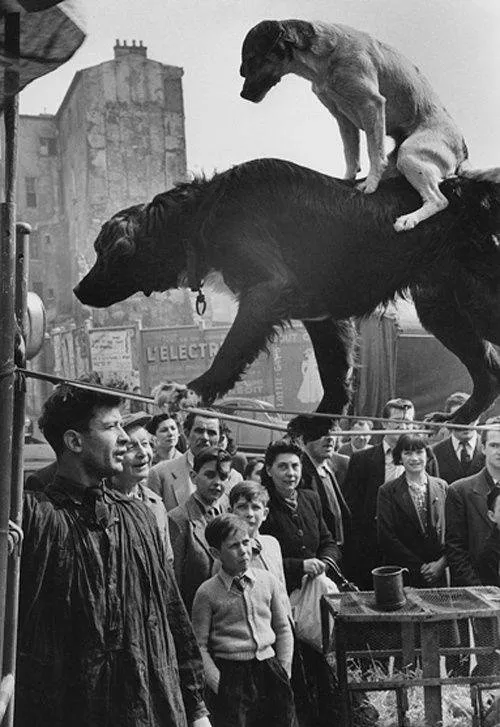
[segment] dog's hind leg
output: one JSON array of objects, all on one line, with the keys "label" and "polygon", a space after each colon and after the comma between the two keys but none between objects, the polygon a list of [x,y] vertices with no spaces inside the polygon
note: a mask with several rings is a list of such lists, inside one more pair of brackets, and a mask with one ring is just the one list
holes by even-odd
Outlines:
[{"label": "dog's hind leg", "polygon": [[457,161],[450,150],[443,145],[438,144],[436,139],[429,139],[428,133],[420,135],[413,135],[402,144],[398,151],[397,168],[420,194],[423,201],[423,206],[411,213],[399,217],[395,222],[394,227],[396,231],[406,231],[412,229],[422,222],[448,206],[448,201],[440,190],[439,186],[445,176],[449,176],[457,165]]},{"label": "dog's hind leg", "polygon": [[354,360],[354,347],[356,335],[354,324],[351,320],[337,321],[329,318],[321,321],[303,321],[313,346],[324,391],[323,397],[316,411],[323,412],[342,413],[343,409],[350,399],[350,381],[352,373]]},{"label": "dog's hind leg", "polygon": [[412,292],[418,315],[423,326],[432,333],[452,352],[456,355],[466,367],[473,381],[473,392],[469,399],[448,419],[457,423],[469,423],[473,421],[492,404],[500,393],[500,359],[493,346],[479,336],[473,320],[461,308],[451,290],[431,287]]}]

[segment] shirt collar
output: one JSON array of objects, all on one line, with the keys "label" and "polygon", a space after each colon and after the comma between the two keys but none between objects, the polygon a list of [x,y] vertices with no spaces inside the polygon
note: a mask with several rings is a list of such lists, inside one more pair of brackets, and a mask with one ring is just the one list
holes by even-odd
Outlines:
[{"label": "shirt collar", "polygon": [[[475,430],[470,440],[467,440],[466,444],[466,448],[470,455],[472,455],[476,447],[477,433]],[[456,454],[459,458],[462,450],[461,446],[462,442],[456,438],[456,437],[452,432],[451,436],[452,444]]]},{"label": "shirt collar", "polygon": [[[89,488],[75,481],[61,475],[56,475],[54,481],[45,490],[52,494],[58,495],[59,499],[66,500],[68,499],[74,503],[80,505],[83,503],[85,497],[85,493]],[[105,480],[101,480],[101,484],[104,490]]]},{"label": "shirt collar", "polygon": [[494,488],[496,486],[500,486],[500,483],[496,483],[492,476],[487,468],[485,466],[484,471],[485,475],[488,486],[490,490]]},{"label": "shirt collar", "polygon": [[191,450],[187,449],[185,454],[187,463],[191,472],[192,468],[193,470],[194,460],[194,456]]},{"label": "shirt collar", "polygon": [[[231,589],[235,577],[229,574],[228,574],[222,567],[218,573],[218,576],[222,582],[227,591]],[[244,578],[248,579],[252,584],[255,580],[255,576],[252,570],[249,568],[243,573],[235,578]]]}]

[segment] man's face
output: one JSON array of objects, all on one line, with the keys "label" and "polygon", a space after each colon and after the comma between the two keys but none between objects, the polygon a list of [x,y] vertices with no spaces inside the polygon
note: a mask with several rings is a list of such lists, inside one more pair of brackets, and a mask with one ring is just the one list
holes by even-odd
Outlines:
[{"label": "man's face", "polygon": [[179,438],[179,432],[176,421],[169,418],[161,421],[157,428],[155,436],[159,447],[173,448],[177,445]]},{"label": "man's face", "polygon": [[292,496],[300,481],[302,474],[302,467],[300,459],[297,454],[289,453],[284,453],[278,455],[271,466],[267,468],[267,472],[272,479],[275,487],[278,494],[285,498]]},{"label": "man's face", "polygon": [[206,462],[194,476],[194,483],[198,494],[201,499],[206,505],[211,506],[221,497],[224,492],[224,487],[229,477],[231,466],[231,462],[221,462],[217,467],[217,461],[214,460]]},{"label": "man's face", "polygon": [[216,418],[208,418],[200,416],[196,416],[191,429],[188,435],[188,444],[191,451],[195,456],[207,447],[217,447],[220,435],[219,420]]},{"label": "man's face", "polygon": [[123,471],[123,463],[129,439],[121,424],[122,418],[119,407],[108,408],[98,407],[90,420],[88,430],[80,433],[81,448],[80,452],[85,468],[89,475],[99,477],[108,477]]},{"label": "man's face", "polygon": [[257,498],[253,498],[252,500],[248,500],[244,497],[240,497],[232,506],[232,512],[248,522],[250,535],[253,537],[259,530],[261,525],[266,518],[269,511],[262,501]]},{"label": "man's face", "polygon": [[[468,442],[472,439],[475,430],[463,429],[453,429],[453,428],[449,430],[459,442]],[[452,414],[460,408],[460,405],[456,405],[450,409],[450,414]],[[475,426],[479,421],[478,419],[472,422]]]},{"label": "man's face", "polygon": [[487,439],[484,445],[485,463],[488,470],[492,470],[499,474],[500,470],[500,429],[493,429],[488,431],[486,435]]},{"label": "man's face", "polygon": [[371,434],[370,433],[371,429],[369,424],[365,421],[358,421],[353,423],[352,430],[356,430],[356,434],[351,435],[351,443],[353,448],[357,450],[364,449],[367,445],[370,439]]},{"label": "man's face", "polygon": [[389,413],[389,418],[398,421],[383,422],[383,428],[393,430],[398,430],[398,433],[390,435],[386,435],[386,439],[391,447],[395,446],[401,432],[411,429],[411,423],[414,418],[415,413],[413,408],[409,409],[390,408]]},{"label": "man's face", "polygon": [[128,485],[135,484],[144,479],[148,476],[153,456],[150,434],[142,425],[137,427],[130,427],[127,431],[129,438],[126,451],[123,460],[123,471],[118,480],[125,481]]},{"label": "man's face", "polygon": [[225,571],[230,575],[235,576],[244,573],[250,565],[252,553],[251,548],[252,545],[249,533],[244,530],[238,530],[238,532],[230,535],[224,540],[217,554]]},{"label": "man's face", "polygon": [[335,452],[336,432],[332,427],[329,432],[318,439],[309,441],[306,445],[307,451],[315,462],[323,462],[330,458]]}]

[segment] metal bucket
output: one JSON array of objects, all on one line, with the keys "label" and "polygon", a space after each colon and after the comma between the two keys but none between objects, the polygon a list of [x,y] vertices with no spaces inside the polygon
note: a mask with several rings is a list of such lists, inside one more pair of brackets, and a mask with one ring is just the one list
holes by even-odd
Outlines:
[{"label": "metal bucket", "polygon": [[396,610],[403,607],[406,602],[406,598],[404,590],[403,577],[404,572],[409,573],[408,569],[397,566],[383,566],[373,569],[372,572],[376,607],[382,610],[387,611]]}]

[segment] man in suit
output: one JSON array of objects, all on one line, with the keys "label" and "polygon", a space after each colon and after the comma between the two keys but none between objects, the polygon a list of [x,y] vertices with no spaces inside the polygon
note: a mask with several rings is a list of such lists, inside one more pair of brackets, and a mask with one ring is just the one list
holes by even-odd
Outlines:
[{"label": "man in suit", "polygon": [[[478,559],[493,528],[493,524],[487,515],[487,494],[500,483],[500,417],[495,417],[485,422],[493,428],[483,431],[481,437],[485,458],[485,466],[477,474],[455,481],[448,489],[445,508],[446,526],[445,545],[452,586],[473,586],[482,585],[478,568]],[[474,623],[475,640],[482,643],[488,640],[489,636],[478,621]],[[485,664],[478,654],[478,668],[490,674],[491,665]]]},{"label": "man in suit", "polygon": [[174,571],[181,595],[190,614],[195,594],[200,585],[211,576],[214,560],[205,538],[205,526],[215,517],[227,511],[229,504],[225,489],[231,468],[231,456],[225,450],[215,447],[207,447],[194,457],[193,471],[195,490],[185,503],[169,511],[170,535],[174,557]]},{"label": "man in suit", "polygon": [[341,490],[341,485],[344,481],[349,461],[347,457],[337,454],[334,450],[337,432],[333,420],[328,418],[299,415],[289,422],[289,431],[294,438],[300,439],[305,451],[302,457],[302,476],[300,487],[314,490],[319,496],[321,502],[324,520],[341,553],[350,519],[350,513]]},{"label": "man in suit", "polygon": [[[450,484],[458,480],[478,473],[484,466],[484,456],[476,429],[453,429],[451,435],[434,445],[433,452],[437,462],[439,476]],[[456,392],[446,399],[445,412],[451,414],[467,401],[470,395],[460,392]],[[472,423],[477,424],[477,420]]]},{"label": "man in suit", "polygon": [[[173,460],[160,462],[151,469],[148,480],[148,487],[162,496],[167,512],[186,502],[195,489],[191,476],[195,456],[208,447],[217,447],[220,437],[220,424],[218,418],[201,416],[190,412],[184,422],[184,429],[187,440],[188,448],[184,455]],[[241,475],[232,469],[228,484],[228,489],[242,479]]]},{"label": "man in suit", "polygon": [[369,441],[371,437],[370,432],[373,428],[373,422],[369,419],[361,419],[351,422],[353,423],[349,427],[351,430],[356,431],[356,434],[351,435],[348,443],[341,446],[338,450],[338,454],[339,454],[351,457],[354,452],[361,451],[370,447]]},{"label": "man in suit", "polygon": [[392,451],[401,433],[410,427],[415,413],[413,404],[409,399],[390,399],[383,408],[383,417],[394,420],[383,424],[384,429],[397,430],[395,434],[386,434],[380,444],[354,453],[350,459],[347,473],[343,488],[344,496],[352,517],[350,533],[344,547],[344,567],[349,578],[362,589],[369,590],[373,589],[373,583],[371,571],[382,563],[382,556],[378,544],[376,521],[376,512],[378,491],[381,485],[400,476],[404,470],[403,466],[393,464]]}]

